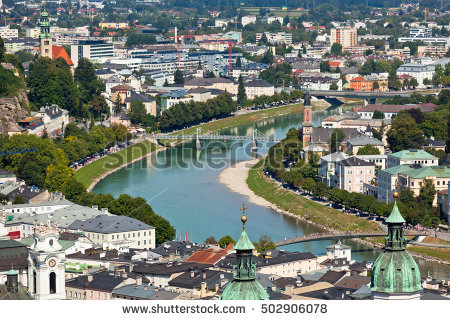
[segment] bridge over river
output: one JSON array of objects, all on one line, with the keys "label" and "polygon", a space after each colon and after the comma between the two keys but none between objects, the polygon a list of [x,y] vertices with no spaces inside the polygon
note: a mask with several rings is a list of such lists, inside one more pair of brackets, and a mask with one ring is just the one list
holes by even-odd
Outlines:
[{"label": "bridge over river", "polygon": [[[385,237],[387,236],[386,232],[346,232],[342,233],[338,233],[318,234],[312,234],[299,237],[299,236],[275,242],[275,247],[283,246],[291,244],[304,242],[324,240],[336,240],[358,238],[381,237]],[[427,235],[425,232],[405,230],[405,236],[414,236],[418,237]]]},{"label": "bridge over river", "polygon": [[201,134],[201,128],[198,128],[196,134],[187,135],[185,134],[174,135],[170,134],[157,134],[152,137],[158,141],[163,140],[175,140],[179,141],[186,140],[196,140],[196,146],[198,149],[201,148],[200,140],[205,140],[228,141],[252,141],[253,145],[252,149],[257,149],[257,142],[269,142],[278,143],[283,139],[276,138],[271,136],[267,136],[263,135],[256,130],[258,129],[254,129],[252,136],[229,135],[213,134],[215,133],[207,134]]}]

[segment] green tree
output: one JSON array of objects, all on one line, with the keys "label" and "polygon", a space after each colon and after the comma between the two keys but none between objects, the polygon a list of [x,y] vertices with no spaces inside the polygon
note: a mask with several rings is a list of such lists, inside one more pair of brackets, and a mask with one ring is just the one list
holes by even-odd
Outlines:
[{"label": "green tree", "polygon": [[306,178],[303,182],[302,187],[301,185],[302,189],[303,189],[309,193],[307,194],[311,194],[311,192],[315,189],[316,185],[316,183],[313,178]]},{"label": "green tree", "polygon": [[365,145],[365,146],[358,149],[357,155],[380,155],[380,150],[376,147],[372,145],[368,144],[369,145]]},{"label": "green tree", "polygon": [[416,148],[423,145],[424,139],[424,134],[412,117],[408,112],[401,112],[396,115],[392,121],[391,126],[387,133],[387,141],[389,144],[392,151],[395,152],[403,150],[412,148]]},{"label": "green tree", "polygon": [[85,58],[81,58],[79,61],[74,73],[74,79],[79,85],[81,93],[82,102],[87,103],[91,101],[95,95],[99,95],[105,88],[104,83],[97,77],[93,63],[89,59]]},{"label": "green tree", "polygon": [[12,204],[14,205],[21,204],[25,204],[25,201],[22,195],[18,195],[14,197]]},{"label": "green tree", "polygon": [[332,132],[329,142],[330,147],[332,152],[336,152],[336,151],[340,150],[340,146],[341,142],[345,139],[345,132],[341,129],[334,129]]},{"label": "green tree", "polygon": [[330,65],[328,61],[322,61],[320,64],[320,72],[330,72],[331,70],[331,69]]},{"label": "green tree", "polygon": [[114,114],[118,115],[119,114],[121,113],[123,106],[123,104],[121,98],[119,94],[117,94],[116,99],[114,106]]},{"label": "green tree", "polygon": [[74,81],[70,68],[64,59],[60,58],[53,60],[48,58],[40,57],[34,64],[30,65],[30,71],[27,79],[27,83],[29,90],[28,96],[31,103],[37,108],[48,105],[55,104],[73,114],[77,113],[80,100],[80,93]]},{"label": "green tree", "polygon": [[95,95],[92,100],[92,102],[91,106],[92,110],[98,117],[100,119],[103,114],[108,114],[108,106],[105,97],[102,95]]},{"label": "green tree", "polygon": [[0,37],[0,62],[3,62],[6,52],[5,46],[2,37]]},{"label": "green tree", "polygon": [[380,85],[378,81],[375,81],[373,84],[373,91],[378,91],[380,89]]},{"label": "green tree", "polygon": [[420,188],[418,199],[420,203],[425,204],[428,208],[432,208],[433,203],[435,196],[437,192],[432,179],[424,179]]},{"label": "green tree", "polygon": [[314,196],[319,198],[320,199],[327,199],[330,194],[330,190],[326,183],[321,182],[317,182],[315,187],[313,191],[313,194]]},{"label": "green tree", "polygon": [[236,66],[237,68],[241,68],[242,66],[241,58],[238,56],[236,60]]},{"label": "green tree", "polygon": [[411,78],[409,82],[409,85],[415,89],[418,85],[418,83],[416,79],[415,78]]},{"label": "green tree", "polygon": [[225,248],[227,247],[229,243],[231,243],[235,244],[236,242],[231,236],[227,235],[228,236],[225,236],[220,239],[219,240],[219,245],[221,248]]},{"label": "green tree", "polygon": [[128,115],[130,119],[133,124],[141,124],[144,120],[147,113],[144,105],[143,102],[139,101],[132,101]]},{"label": "green tree", "polygon": [[184,84],[184,78],[183,74],[181,70],[177,69],[175,72],[174,77],[174,83],[177,84]]},{"label": "green tree", "polygon": [[218,243],[215,237],[213,236],[211,236],[207,238],[206,237],[205,244],[218,244]]},{"label": "green tree", "polygon": [[331,45],[331,49],[330,51],[331,55],[341,55],[342,53],[342,48],[343,48],[341,44],[337,43],[333,43],[332,47]]},{"label": "green tree", "polygon": [[85,195],[86,191],[86,189],[81,182],[78,181],[73,177],[66,182],[64,186],[63,193],[68,200],[77,202],[77,200],[81,197]]},{"label": "green tree", "polygon": [[253,244],[255,248],[258,252],[263,252],[268,250],[272,250],[276,249],[276,247],[270,236],[265,235],[261,235],[258,241],[259,242],[254,242]]},{"label": "green tree", "polygon": [[385,118],[385,114],[384,113],[377,110],[375,110],[373,114],[372,119],[383,119]]},{"label": "green tree", "polygon": [[339,89],[337,84],[336,83],[332,83],[330,86],[330,90],[337,91]]},{"label": "green tree", "polygon": [[237,101],[240,106],[245,106],[246,100],[247,100],[246,91],[244,83],[242,76],[240,76],[239,79],[238,91],[237,96]]},{"label": "green tree", "polygon": [[395,71],[391,71],[389,74],[388,79],[388,88],[391,90],[396,90],[396,91],[400,89],[401,87],[401,83],[397,76]]},{"label": "green tree", "polygon": [[149,86],[154,86],[156,82],[153,78],[150,77],[152,76],[147,75],[146,77],[145,75],[145,79],[144,83]]},{"label": "green tree", "polygon": [[269,48],[262,57],[261,62],[264,63],[271,65],[273,62],[274,58],[273,53],[271,49],[272,48]]}]

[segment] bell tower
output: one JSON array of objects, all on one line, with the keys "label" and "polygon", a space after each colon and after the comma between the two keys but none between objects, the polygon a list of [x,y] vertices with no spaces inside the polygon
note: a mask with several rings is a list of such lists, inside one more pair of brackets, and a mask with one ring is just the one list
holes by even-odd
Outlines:
[{"label": "bell tower", "polygon": [[40,22],[40,32],[39,36],[40,42],[40,56],[45,57],[47,57],[51,59],[53,58],[52,49],[52,39],[50,31],[50,24],[49,20],[48,13],[44,10],[41,15]]},{"label": "bell tower", "polygon": [[311,137],[313,129],[312,115],[311,96],[309,90],[309,88],[307,88],[305,93],[304,100],[304,120],[302,124],[303,142],[302,140],[303,146],[303,148],[308,147],[311,143]]},{"label": "bell tower", "polygon": [[58,237],[59,233],[57,224],[51,225],[49,221],[47,225],[34,225],[33,243],[30,247],[29,263],[28,286],[30,293],[38,300],[58,300],[66,298],[65,287],[65,270],[64,266],[65,258],[65,254],[64,250],[58,241]]}]

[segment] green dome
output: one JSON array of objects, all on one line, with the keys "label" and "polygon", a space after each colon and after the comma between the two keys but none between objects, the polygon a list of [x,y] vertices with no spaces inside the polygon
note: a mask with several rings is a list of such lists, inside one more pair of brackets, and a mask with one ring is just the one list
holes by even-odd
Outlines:
[{"label": "green dome", "polygon": [[268,294],[259,282],[255,280],[245,281],[239,281],[233,280],[225,289],[223,293],[220,298],[222,300],[268,300],[269,298]]},{"label": "green dome", "polygon": [[410,293],[422,290],[420,273],[418,265],[408,252],[404,251],[386,251],[378,257],[373,266],[371,277],[370,291],[388,293]]}]

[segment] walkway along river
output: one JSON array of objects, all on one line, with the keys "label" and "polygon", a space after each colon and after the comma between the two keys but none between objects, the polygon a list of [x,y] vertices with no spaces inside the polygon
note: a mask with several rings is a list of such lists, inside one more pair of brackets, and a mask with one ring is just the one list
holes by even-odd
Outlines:
[{"label": "walkway along river", "polygon": [[[240,220],[242,203],[246,202],[248,221],[246,228],[251,239],[256,242],[261,235],[269,235],[274,241],[300,235],[322,231],[311,225],[279,213],[271,209],[250,203],[245,196],[233,192],[218,181],[218,176],[223,169],[238,162],[252,159],[251,142],[238,142],[220,141],[198,151],[194,148],[175,148],[167,149],[117,171],[98,183],[92,191],[100,193],[111,193],[116,196],[126,193],[132,196],[140,196],[148,200],[155,212],[165,217],[175,226],[177,237],[183,232],[183,241],[186,233],[189,241],[202,242],[210,235],[218,239],[228,234],[237,240],[241,230]],[[300,126],[303,119],[303,113],[298,114],[269,118],[249,125],[221,130],[222,134],[251,135],[254,128],[264,135],[272,135],[282,139],[290,128]],[[381,252],[353,241],[344,241],[345,244],[352,246],[352,258],[358,261],[367,260],[374,261]],[[294,244],[282,248],[288,250],[308,251],[319,255],[327,253],[325,247],[334,242],[326,240]],[[432,262],[418,260],[422,275],[430,274],[438,278],[450,276],[450,267]],[[313,112],[313,122],[317,127],[326,116],[340,112],[340,109]],[[259,155],[266,154],[271,144],[261,144],[258,151]]]}]

